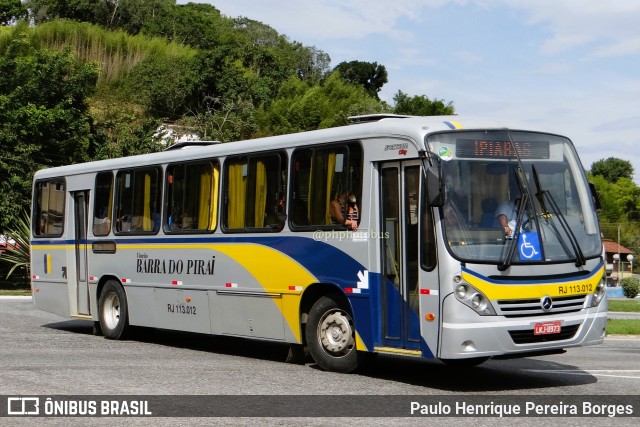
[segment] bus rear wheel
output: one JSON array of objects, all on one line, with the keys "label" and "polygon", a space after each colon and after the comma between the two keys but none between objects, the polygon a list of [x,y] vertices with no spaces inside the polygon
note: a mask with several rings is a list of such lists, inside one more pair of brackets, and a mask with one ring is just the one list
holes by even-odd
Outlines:
[{"label": "bus rear wheel", "polygon": [[351,315],[338,304],[334,298],[323,296],[314,304],[309,313],[306,329],[306,338],[309,351],[314,360],[324,369],[328,371],[347,373],[354,371],[358,366],[358,354],[355,343],[355,329]]},{"label": "bus rear wheel", "polygon": [[128,310],[126,296],[124,290],[120,284],[113,280],[106,282],[101,292],[99,300],[99,316],[100,326],[105,337],[111,339],[123,339],[128,328]]}]

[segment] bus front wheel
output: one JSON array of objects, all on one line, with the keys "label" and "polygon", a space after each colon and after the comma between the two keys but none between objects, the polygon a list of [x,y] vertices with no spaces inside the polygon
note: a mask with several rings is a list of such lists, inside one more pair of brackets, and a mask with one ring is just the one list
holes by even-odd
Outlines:
[{"label": "bus front wheel", "polygon": [[324,369],[330,371],[346,373],[354,371],[358,365],[358,354],[355,343],[355,330],[353,321],[349,313],[341,307],[332,297],[323,296],[314,304],[309,313],[306,329],[306,338],[309,351],[314,360]]},{"label": "bus front wheel", "polygon": [[128,326],[128,310],[126,296],[124,290],[120,284],[110,279],[104,286],[101,292],[99,300],[99,316],[100,326],[105,337],[111,339],[120,339],[124,337]]}]

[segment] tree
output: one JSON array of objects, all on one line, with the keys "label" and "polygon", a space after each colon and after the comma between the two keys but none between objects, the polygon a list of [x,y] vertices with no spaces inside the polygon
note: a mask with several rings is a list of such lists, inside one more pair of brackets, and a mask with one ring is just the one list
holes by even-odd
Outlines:
[{"label": "tree", "polygon": [[200,108],[197,112],[184,117],[176,123],[178,127],[184,129],[183,134],[196,134],[204,140],[213,140],[225,142],[251,138],[256,130],[255,108],[249,100],[239,98],[233,99],[228,96],[225,100],[210,98],[206,99],[204,108]]},{"label": "tree", "polygon": [[452,102],[445,104],[443,100],[436,99],[432,101],[425,95],[411,97],[407,94],[399,90],[393,99],[395,103],[394,113],[399,114],[425,116],[450,115],[456,113]]},{"label": "tree", "polygon": [[95,120],[89,153],[90,158],[96,160],[121,157],[160,151],[166,147],[162,142],[163,135],[158,132],[162,120],[143,116],[132,109],[130,105],[116,101],[111,104],[102,106],[104,110],[99,119]]},{"label": "tree", "polygon": [[145,106],[148,112],[155,117],[161,118],[176,119],[180,117],[197,103],[198,98],[202,93],[205,83],[202,78],[197,58],[179,57],[175,58],[162,55],[149,56],[133,67],[122,90],[127,94],[135,96],[140,103]]},{"label": "tree", "polygon": [[290,78],[286,83],[282,85],[276,99],[266,108],[261,109],[258,116],[258,134],[263,135],[273,135],[327,128],[347,124],[349,116],[380,112],[383,108],[382,104],[376,99],[369,95],[363,88],[346,83],[337,72],[333,72],[326,80],[314,85],[302,81],[295,77]]},{"label": "tree", "polygon": [[88,111],[87,98],[95,88],[98,70],[94,64],[79,62],[69,50],[55,51],[45,49],[37,50],[30,45],[26,33],[29,24],[23,23],[15,27],[9,36],[10,40],[0,45],[0,145],[2,152],[0,156],[0,192],[3,196],[0,200],[0,232],[17,219],[21,211],[29,209],[31,194],[31,179],[35,171],[42,167],[73,163],[84,160],[89,142],[91,121]]},{"label": "tree", "polygon": [[375,62],[371,63],[362,61],[352,61],[348,62],[342,62],[335,67],[333,71],[338,71],[343,79],[350,84],[362,86],[370,95],[378,99],[378,94],[381,89],[388,81],[388,76],[387,71],[384,65],[380,65]]},{"label": "tree", "polygon": [[611,157],[606,160],[602,159],[593,163],[590,172],[592,176],[601,176],[610,182],[615,182],[621,178],[625,178],[632,179],[633,175],[634,169],[630,161],[623,160],[617,158]]},{"label": "tree", "polygon": [[175,0],[38,0],[28,0],[24,3],[31,11],[32,18],[37,24],[59,18],[63,18],[81,22],[93,23],[110,29],[121,28],[134,35],[144,31],[147,25],[155,31],[164,25],[170,25],[172,21],[170,17],[175,7]]},{"label": "tree", "polygon": [[0,25],[7,25],[18,20],[27,17],[27,10],[21,2],[20,0],[0,0]]},{"label": "tree", "polygon": [[90,0],[26,0],[25,5],[31,12],[31,18],[37,24],[59,18],[65,18],[77,21],[94,23],[99,24],[101,20],[105,20],[108,13],[107,5],[119,2],[116,0],[104,0],[100,1]]}]

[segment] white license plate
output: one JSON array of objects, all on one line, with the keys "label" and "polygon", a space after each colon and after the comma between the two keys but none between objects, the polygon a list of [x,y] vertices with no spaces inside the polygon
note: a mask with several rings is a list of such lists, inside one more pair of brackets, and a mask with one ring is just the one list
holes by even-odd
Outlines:
[{"label": "white license plate", "polygon": [[534,327],[534,335],[539,335],[556,334],[561,332],[561,321],[555,321],[553,322],[537,323]]}]

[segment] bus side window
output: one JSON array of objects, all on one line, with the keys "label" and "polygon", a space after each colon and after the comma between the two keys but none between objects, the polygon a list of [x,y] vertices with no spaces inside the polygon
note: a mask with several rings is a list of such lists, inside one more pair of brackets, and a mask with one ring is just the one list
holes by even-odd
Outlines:
[{"label": "bus side window", "polygon": [[172,164],[167,167],[166,180],[166,195],[165,199],[166,211],[164,231],[170,233],[210,232],[216,229],[219,171],[218,161],[207,161],[207,162]]},{"label": "bus side window", "polygon": [[294,227],[303,227],[308,226],[332,228],[342,228],[343,224],[336,224],[330,213],[331,202],[337,200],[342,194],[346,205],[346,195],[353,192],[357,198],[361,194],[362,170],[362,149],[358,143],[349,143],[326,148],[297,149],[294,153],[292,161],[294,165],[293,187],[291,209],[291,222]]},{"label": "bus side window", "polygon": [[263,231],[279,231],[284,227],[285,219],[285,204],[287,159],[283,152],[255,156],[229,157],[225,163],[224,198],[225,202],[224,213],[224,225],[227,230],[234,231],[246,230]]},{"label": "bus side window", "polygon": [[33,231],[35,236],[57,237],[62,235],[63,229],[65,210],[65,184],[63,180],[59,179],[51,179],[53,180],[38,181],[35,186]]},{"label": "bus side window", "polygon": [[95,184],[94,212],[93,227],[93,234],[96,236],[105,236],[109,234],[111,229],[113,190],[113,176],[111,172],[102,172],[97,174]]},{"label": "bus side window", "polygon": [[144,234],[156,233],[159,229],[160,203],[160,169],[155,167],[119,171],[116,177],[116,208],[115,212],[116,224],[115,231],[119,233]]}]

